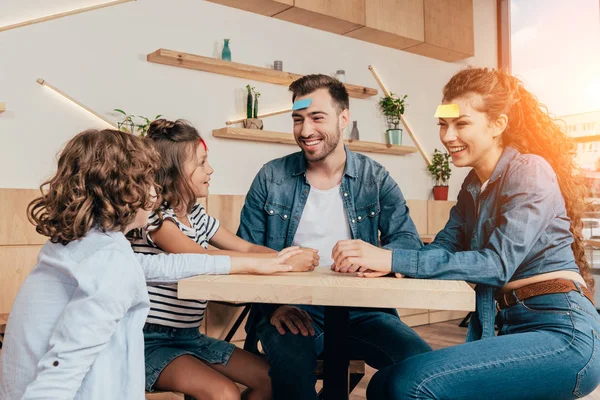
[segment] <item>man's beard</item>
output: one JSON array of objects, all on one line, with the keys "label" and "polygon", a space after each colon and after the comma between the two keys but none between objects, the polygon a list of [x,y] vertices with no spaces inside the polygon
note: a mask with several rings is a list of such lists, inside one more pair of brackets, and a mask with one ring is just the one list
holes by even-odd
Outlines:
[{"label": "man's beard", "polygon": [[322,161],[333,152],[338,144],[341,133],[340,132],[339,121],[336,125],[336,130],[337,134],[333,135],[327,135],[322,138],[322,150],[317,154],[310,154],[303,150],[306,160],[312,162],[318,162]]}]

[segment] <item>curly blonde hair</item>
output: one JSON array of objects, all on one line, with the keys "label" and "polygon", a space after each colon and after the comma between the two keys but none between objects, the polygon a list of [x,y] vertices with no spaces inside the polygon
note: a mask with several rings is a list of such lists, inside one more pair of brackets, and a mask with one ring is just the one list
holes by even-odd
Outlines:
[{"label": "curly blonde hair", "polygon": [[584,177],[575,161],[576,151],[575,143],[549,114],[547,108],[537,100],[535,96],[524,88],[520,80],[503,71],[484,68],[467,68],[455,74],[443,89],[443,101],[449,101],[471,93],[482,95],[483,105],[480,111],[485,112],[490,120],[494,120],[503,113],[508,116],[508,124],[502,136],[503,146],[512,146],[522,153],[535,154],[542,157],[551,165],[557,176],[560,189],[565,202],[567,213],[571,221],[571,230],[574,240],[572,247],[576,263],[589,288],[594,290],[594,282],[585,253],[582,232],[582,218],[586,205],[585,199],[586,189]]},{"label": "curly blonde hair", "polygon": [[151,195],[151,187],[160,193],[160,187],[156,184],[154,177],[160,162],[159,155],[151,145],[141,138],[120,131],[107,129],[108,130],[87,130],[78,134],[66,144],[59,157],[57,171],[55,175],[40,186],[41,196],[32,201],[28,206],[27,211],[29,221],[36,226],[37,232],[50,238],[51,242],[65,244],[84,237],[92,227],[96,226],[103,231],[123,231],[134,221],[137,211],[142,208],[151,210],[158,200]]}]

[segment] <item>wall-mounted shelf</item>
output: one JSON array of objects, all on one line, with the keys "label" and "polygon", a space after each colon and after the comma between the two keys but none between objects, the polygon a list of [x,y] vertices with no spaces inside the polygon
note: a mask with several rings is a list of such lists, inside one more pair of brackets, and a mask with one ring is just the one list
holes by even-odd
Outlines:
[{"label": "wall-mounted shelf", "polygon": [[[226,61],[197,55],[164,49],[159,49],[154,52],[147,55],[147,61],[162,64],[213,73],[271,83],[281,85],[287,86],[296,80],[302,77],[302,75],[239,63]],[[345,84],[350,97],[363,99],[379,94],[377,89],[357,85]]]},{"label": "wall-mounted shelf", "polygon": [[[214,137],[243,140],[296,145],[293,134],[280,132],[266,131],[255,129],[248,129],[227,127],[218,129],[212,131]],[[361,141],[356,141],[346,140],[345,142],[348,146],[350,150],[358,152],[367,152],[398,155],[405,155],[417,152],[415,147],[395,145],[390,145],[382,143]]]}]

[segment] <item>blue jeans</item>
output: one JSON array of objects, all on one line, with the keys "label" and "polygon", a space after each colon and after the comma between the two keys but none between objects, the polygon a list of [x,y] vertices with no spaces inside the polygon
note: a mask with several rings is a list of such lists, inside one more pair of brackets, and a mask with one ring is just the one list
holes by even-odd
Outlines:
[{"label": "blue jeans", "polygon": [[[318,399],[315,389],[316,379],[314,372],[317,365],[317,358],[322,355],[324,347],[324,308],[315,306],[299,306],[311,315],[316,335],[312,336],[295,335],[289,332],[281,336],[267,318],[261,317],[255,330],[271,366],[269,372],[272,382],[274,400],[307,400]],[[350,359],[360,359],[376,369],[380,369],[421,353],[431,351],[431,347],[412,330],[400,320],[395,310],[354,308],[350,310],[349,333],[349,351]]]},{"label": "blue jeans", "polygon": [[600,383],[600,318],[592,303],[579,292],[573,291],[567,294],[550,294],[533,297],[500,311],[501,328],[498,336],[443,349],[414,357],[380,371],[373,376],[367,391],[368,400],[417,399],[567,399],[580,398],[593,391]]}]

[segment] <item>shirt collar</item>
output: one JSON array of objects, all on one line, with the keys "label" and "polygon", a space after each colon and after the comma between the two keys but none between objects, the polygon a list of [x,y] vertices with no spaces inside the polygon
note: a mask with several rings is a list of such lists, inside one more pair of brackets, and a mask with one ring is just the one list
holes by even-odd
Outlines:
[{"label": "shirt collar", "polygon": [[[346,163],[344,173],[346,175],[353,178],[357,178],[358,176],[356,166],[356,155],[348,149],[348,148],[344,143],[344,148],[346,155]],[[306,173],[307,166],[307,162],[302,151],[295,154],[297,154],[295,165],[291,176],[297,176]]]}]

